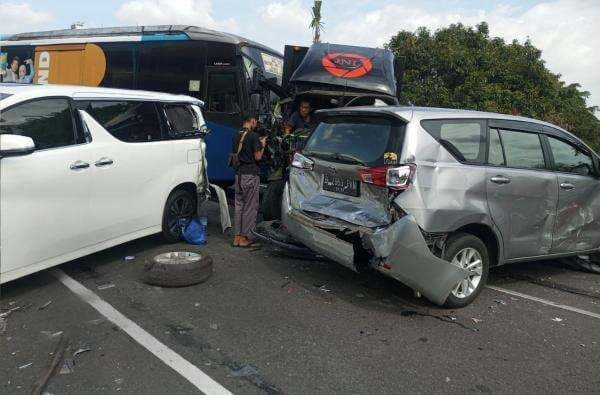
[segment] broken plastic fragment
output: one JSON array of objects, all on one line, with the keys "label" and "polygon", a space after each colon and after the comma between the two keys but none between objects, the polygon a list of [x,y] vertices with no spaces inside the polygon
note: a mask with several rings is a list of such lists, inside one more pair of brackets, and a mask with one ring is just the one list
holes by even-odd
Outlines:
[{"label": "broken plastic fragment", "polygon": [[34,363],[29,363],[27,364],[26,364],[19,366],[19,369],[24,369],[29,367]]},{"label": "broken plastic fragment", "polygon": [[51,300],[47,302],[43,305],[39,307],[39,310],[42,310],[49,306],[49,305],[53,303],[52,302]]},{"label": "broken plastic fragment", "polygon": [[562,322],[563,320],[562,318],[556,317],[557,318],[553,318],[552,321],[557,322]]}]

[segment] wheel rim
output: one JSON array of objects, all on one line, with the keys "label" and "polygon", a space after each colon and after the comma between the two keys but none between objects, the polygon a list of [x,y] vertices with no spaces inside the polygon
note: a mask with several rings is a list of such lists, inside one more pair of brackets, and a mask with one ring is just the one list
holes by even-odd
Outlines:
[{"label": "wheel rim", "polygon": [[469,273],[468,277],[460,282],[453,288],[452,293],[455,297],[463,299],[468,297],[473,294],[478,287],[481,281],[483,270],[483,262],[481,254],[475,248],[464,248],[457,253],[452,260],[452,264],[467,270]]},{"label": "wheel rim", "polygon": [[192,200],[185,196],[181,196],[171,201],[167,210],[167,224],[169,231],[172,235],[176,237],[180,237],[182,232],[181,220],[183,219],[187,220],[193,218],[194,209]]},{"label": "wheel rim", "polygon": [[201,255],[196,253],[183,251],[177,251],[173,252],[169,252],[157,255],[155,258],[155,261],[162,264],[185,264],[200,261],[201,259]]}]

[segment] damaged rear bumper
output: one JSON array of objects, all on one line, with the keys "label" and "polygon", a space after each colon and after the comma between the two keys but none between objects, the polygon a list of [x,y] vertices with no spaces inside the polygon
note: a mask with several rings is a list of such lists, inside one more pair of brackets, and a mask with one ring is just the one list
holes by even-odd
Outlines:
[{"label": "damaged rear bumper", "polygon": [[[431,252],[416,221],[411,215],[407,215],[386,228],[368,229],[359,230],[363,248],[372,253],[375,258],[375,269],[386,275],[396,279],[419,292],[436,304],[443,305],[451,291],[458,283],[468,277],[468,271],[439,258]],[[355,258],[355,247],[352,243],[340,239],[333,234],[319,227],[319,222],[292,208],[289,199],[289,194],[286,186],[282,208],[282,221],[291,236],[314,251],[351,269],[356,271]]]}]

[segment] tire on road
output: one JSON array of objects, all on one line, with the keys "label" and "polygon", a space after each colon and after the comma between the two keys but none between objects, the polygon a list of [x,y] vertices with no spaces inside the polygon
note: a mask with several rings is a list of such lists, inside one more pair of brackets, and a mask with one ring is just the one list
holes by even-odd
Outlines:
[{"label": "tire on road", "polygon": [[201,283],[207,280],[213,274],[213,262],[211,257],[205,254],[185,251],[176,251],[163,253],[147,259],[142,271],[141,280],[147,284],[165,287],[183,287]]},{"label": "tire on road", "polygon": [[282,180],[270,181],[265,191],[262,198],[261,210],[264,221],[271,221],[281,219],[281,203],[285,182]]}]

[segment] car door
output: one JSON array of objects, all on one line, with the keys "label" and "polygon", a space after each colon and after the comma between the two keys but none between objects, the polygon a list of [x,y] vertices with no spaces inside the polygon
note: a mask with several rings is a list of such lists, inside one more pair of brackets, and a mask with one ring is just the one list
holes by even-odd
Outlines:
[{"label": "car door", "polygon": [[556,208],[558,197],[558,190],[556,174],[548,169],[548,160],[543,152],[541,136],[533,130],[511,130],[492,127],[490,131],[486,188],[488,205],[492,219],[500,231],[503,240],[505,259],[515,259],[549,254],[552,246],[552,238],[556,214]]},{"label": "car door", "polygon": [[591,153],[572,143],[553,136],[546,136],[553,163],[553,168],[557,173],[559,189],[556,224],[554,230],[552,253],[565,253],[586,251],[600,247],[600,181],[595,171]]},{"label": "car door", "polygon": [[154,227],[160,226],[160,220],[166,197],[165,192],[171,185],[170,161],[172,156],[172,144],[162,138],[162,131],[155,102],[116,100],[92,100],[78,103],[78,107],[84,112],[83,118],[97,148],[96,155],[91,163],[94,181],[91,187],[90,203],[92,208],[90,215],[94,224],[94,238],[97,243],[106,242]]},{"label": "car door", "polygon": [[1,199],[1,257],[3,282],[75,257],[73,253],[89,244],[89,207],[90,163],[93,157],[93,147],[79,139],[69,99],[56,97],[37,99],[17,104],[3,111],[0,116],[0,133],[24,135],[32,138],[37,150],[28,156],[2,158],[0,167]]}]

